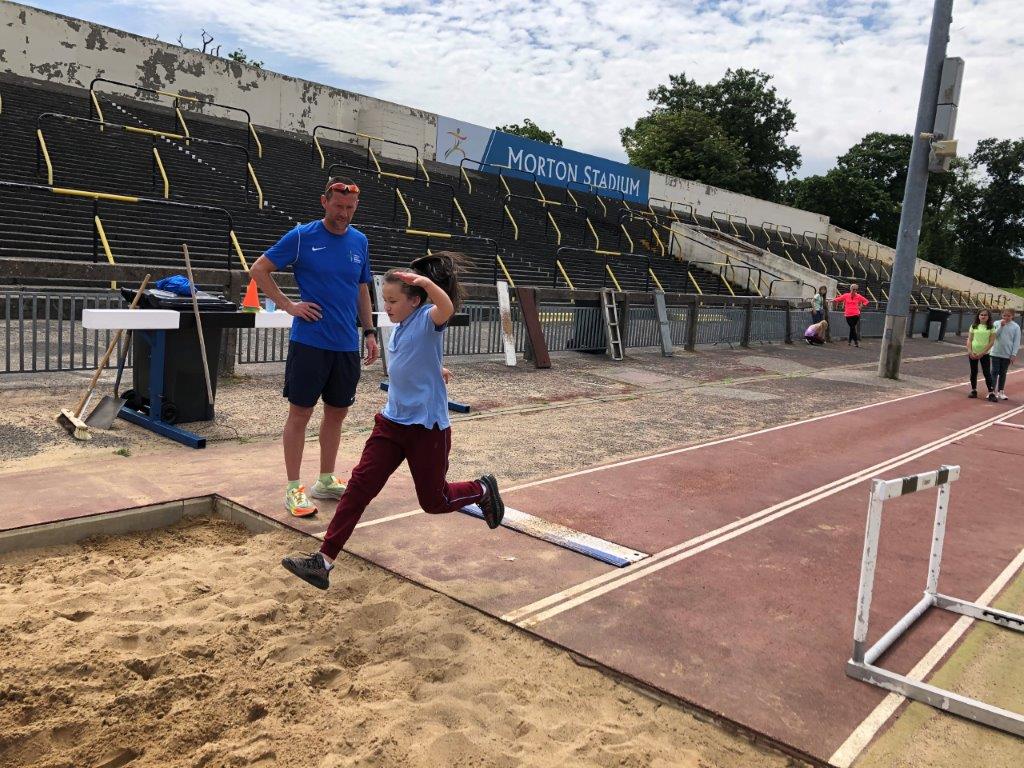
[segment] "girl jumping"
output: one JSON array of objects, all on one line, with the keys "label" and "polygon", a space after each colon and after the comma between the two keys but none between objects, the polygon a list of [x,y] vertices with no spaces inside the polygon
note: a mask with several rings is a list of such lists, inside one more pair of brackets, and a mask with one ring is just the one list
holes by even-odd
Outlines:
[{"label": "girl jumping", "polygon": [[460,303],[458,271],[461,260],[460,254],[441,252],[414,260],[409,271],[390,270],[385,276],[383,288],[384,308],[389,319],[396,325],[388,346],[389,386],[387,404],[375,417],[375,425],[328,528],[319,552],[283,558],[282,566],[319,589],[327,589],[333,562],[351,535],[362,514],[403,461],[407,461],[421,508],[429,514],[448,513],[477,502],[490,529],[499,527],[505,509],[494,476],[488,473],[475,481],[449,483],[446,479],[451,443],[447,391],[442,374],[444,329]]}]

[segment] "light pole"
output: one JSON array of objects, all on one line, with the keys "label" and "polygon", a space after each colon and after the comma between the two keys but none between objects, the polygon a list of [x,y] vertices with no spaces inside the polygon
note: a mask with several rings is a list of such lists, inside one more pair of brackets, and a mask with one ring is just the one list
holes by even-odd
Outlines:
[{"label": "light pole", "polygon": [[928,181],[930,141],[921,134],[931,134],[935,122],[941,77],[951,24],[953,0],[935,0],[928,46],[902,208],[878,369],[879,377],[898,379],[904,341],[906,337],[908,313]]}]

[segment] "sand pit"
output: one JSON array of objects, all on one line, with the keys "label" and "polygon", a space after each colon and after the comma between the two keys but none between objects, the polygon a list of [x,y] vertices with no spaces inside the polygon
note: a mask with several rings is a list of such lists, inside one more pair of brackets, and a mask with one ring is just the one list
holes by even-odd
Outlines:
[{"label": "sand pit", "polygon": [[309,547],[309,540],[290,533],[253,534],[217,518],[202,518],[163,530],[0,556],[0,766],[103,768],[158,766],[568,766],[785,766],[790,761],[575,663],[569,655],[450,600],[348,556],[339,560],[330,593],[320,593],[290,576],[277,564],[281,554]]}]

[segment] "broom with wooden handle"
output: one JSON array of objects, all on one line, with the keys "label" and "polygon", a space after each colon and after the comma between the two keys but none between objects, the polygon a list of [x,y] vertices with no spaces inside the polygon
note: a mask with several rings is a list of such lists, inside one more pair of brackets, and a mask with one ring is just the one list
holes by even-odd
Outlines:
[{"label": "broom with wooden handle", "polygon": [[[91,438],[88,427],[81,418],[87,404],[94,391],[99,378],[123,333],[123,329],[118,329],[108,346],[91,380],[88,388],[73,412],[63,408],[57,418],[58,423],[74,437],[80,440],[87,440]],[[146,274],[134,297],[129,309],[136,308],[150,280],[150,274]]]},{"label": "broom with wooden handle", "polygon": [[194,282],[189,253],[186,243],[182,244],[185,263],[191,290],[192,305],[196,324],[204,373],[207,396],[207,418],[212,418],[213,394],[205,343],[204,334],[196,296],[197,288]]}]

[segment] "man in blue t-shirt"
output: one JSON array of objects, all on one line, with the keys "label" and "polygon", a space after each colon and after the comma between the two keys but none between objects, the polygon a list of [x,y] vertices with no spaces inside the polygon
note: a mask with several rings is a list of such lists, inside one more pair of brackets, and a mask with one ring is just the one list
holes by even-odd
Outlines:
[{"label": "man in blue t-shirt", "polygon": [[[324,413],[320,429],[320,475],[309,494],[316,498],[339,499],[346,488],[334,475],[343,422],[354,399],[360,373],[358,317],[366,345],[365,365],[372,365],[379,355],[369,290],[371,275],[366,236],[350,225],[358,205],[359,188],[348,179],[330,178],[321,198],[324,219],[296,226],[260,257],[250,270],[260,290],[293,317],[283,395],[289,399],[289,412],[284,429],[283,440],[288,483],[284,507],[294,516],[305,517],[318,511],[300,483],[300,470],[307,425],[318,399],[323,399]],[[291,266],[300,294],[300,301],[291,301],[282,293],[271,273]]]}]

